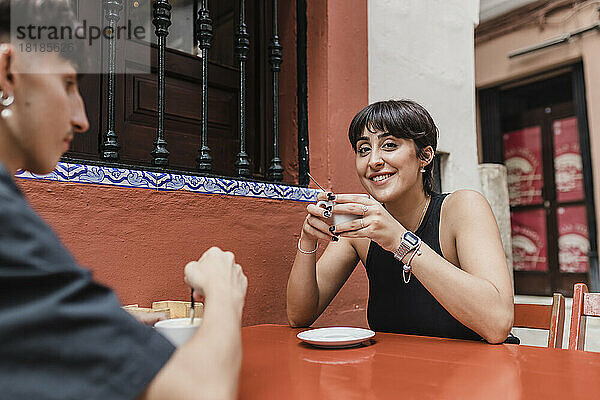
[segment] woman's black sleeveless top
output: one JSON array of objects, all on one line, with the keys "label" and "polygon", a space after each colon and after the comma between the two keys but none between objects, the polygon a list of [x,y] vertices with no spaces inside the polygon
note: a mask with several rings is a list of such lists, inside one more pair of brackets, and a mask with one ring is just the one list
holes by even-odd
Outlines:
[{"label": "woman's black sleeveless top", "polygon": [[[383,249],[375,242],[371,240],[366,262],[366,270],[369,281],[369,294],[367,315],[370,328],[375,331],[475,340],[483,340],[480,336],[454,318],[413,275],[408,284],[404,283],[402,276],[402,264],[393,257],[393,253]],[[442,202],[447,195],[434,193],[431,197],[430,204],[421,224],[415,233],[436,252],[442,256],[439,238],[439,225]]]}]

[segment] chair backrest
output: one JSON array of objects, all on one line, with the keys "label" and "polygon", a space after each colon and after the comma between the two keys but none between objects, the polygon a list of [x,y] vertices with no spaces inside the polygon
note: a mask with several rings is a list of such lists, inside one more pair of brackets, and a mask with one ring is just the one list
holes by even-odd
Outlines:
[{"label": "chair backrest", "polygon": [[553,301],[552,305],[527,304],[514,304],[514,321],[513,326],[520,328],[540,329],[549,330],[548,343],[548,348],[562,348],[563,335],[565,315],[565,298],[560,294],[556,292],[553,296]]},{"label": "chair backrest", "polygon": [[586,285],[582,283],[578,283],[574,285],[574,290],[572,311],[569,341],[569,350],[584,350],[586,325],[586,316],[593,316],[600,317],[600,293],[589,293]]}]

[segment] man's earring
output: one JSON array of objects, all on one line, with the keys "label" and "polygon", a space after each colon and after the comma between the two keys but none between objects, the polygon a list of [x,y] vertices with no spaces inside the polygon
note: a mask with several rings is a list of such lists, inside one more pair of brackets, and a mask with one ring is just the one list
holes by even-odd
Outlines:
[{"label": "man's earring", "polygon": [[4,119],[9,119],[12,115],[12,110],[8,108],[9,106],[13,104],[14,100],[14,95],[10,94],[6,98],[4,93],[1,89],[0,91],[0,105],[1,105],[7,108],[5,108],[0,112],[0,116]]},{"label": "man's earring", "polygon": [[5,97],[4,91],[0,90],[0,103],[2,106],[9,107],[14,101],[14,95],[11,94]]},{"label": "man's earring", "polygon": [[0,117],[3,119],[7,119],[11,118],[13,113],[11,109],[7,108],[4,108],[0,113]]}]

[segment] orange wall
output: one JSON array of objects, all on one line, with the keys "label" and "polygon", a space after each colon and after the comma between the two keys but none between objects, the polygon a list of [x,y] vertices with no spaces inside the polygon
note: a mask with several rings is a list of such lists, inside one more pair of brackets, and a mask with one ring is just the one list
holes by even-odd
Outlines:
[{"label": "orange wall", "polygon": [[[183,266],[213,245],[233,251],[250,280],[243,320],[244,325],[285,322],[285,289],[307,203],[232,196],[194,194],[187,192],[169,192],[95,185],[27,180],[17,181],[34,207],[53,227],[81,264],[92,269],[97,279],[115,289],[123,304],[137,303],[148,307],[152,301],[169,299],[186,300],[190,295],[183,281]],[[308,75],[310,157],[311,169],[317,178],[335,191],[353,192],[362,191],[354,172],[354,157],[347,139],[347,128],[352,117],[368,100],[367,49],[367,0],[308,0]],[[360,265],[317,324],[342,324],[365,325],[365,306],[368,290],[364,269]],[[297,132],[294,70],[282,84],[282,150],[282,158],[285,167],[297,170]],[[295,19],[295,9],[283,7],[279,13],[287,20]],[[284,51],[284,62],[295,63],[295,51]],[[293,43],[288,32],[281,37],[289,49]],[[297,172],[286,175],[286,179],[297,176]]]},{"label": "orange wall", "polygon": [[304,215],[305,203],[255,199],[243,197],[171,192],[70,183],[19,180],[20,185],[36,210],[52,225],[68,248],[72,250],[80,264],[93,270],[97,279],[115,289],[123,304],[137,303],[148,307],[152,301],[171,299],[184,300],[189,299],[189,290],[183,282],[183,267],[190,260],[199,258],[203,252],[214,245],[236,253],[236,261],[242,265],[250,281],[244,318],[246,324],[265,322],[285,322],[285,290],[288,272],[294,257],[296,242]]}]

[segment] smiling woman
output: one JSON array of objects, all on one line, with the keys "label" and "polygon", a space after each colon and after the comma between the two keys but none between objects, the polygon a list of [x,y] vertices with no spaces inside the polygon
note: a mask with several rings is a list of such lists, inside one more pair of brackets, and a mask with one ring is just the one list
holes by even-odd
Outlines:
[{"label": "smiling woman", "polygon": [[[370,198],[345,194],[320,193],[317,199],[333,201],[333,205],[322,208],[312,204],[307,207],[308,212],[298,244],[298,252],[288,281],[287,312],[292,326],[309,326],[324,310],[340,289],[360,260],[364,264],[369,280],[368,321],[371,328],[376,331],[488,341],[492,343],[503,342],[507,337],[513,321],[513,302],[511,282],[495,219],[488,203],[479,193],[463,189],[447,195],[433,191],[433,161],[437,143],[438,130],[429,113],[413,100],[375,102],[361,110],[350,123],[349,139],[355,153],[356,173]],[[334,214],[354,214],[362,217],[337,225],[331,225]],[[318,239],[332,241],[317,262],[315,254]]]}]

